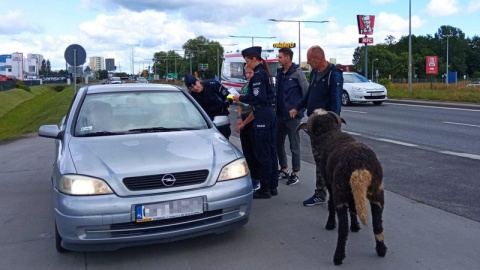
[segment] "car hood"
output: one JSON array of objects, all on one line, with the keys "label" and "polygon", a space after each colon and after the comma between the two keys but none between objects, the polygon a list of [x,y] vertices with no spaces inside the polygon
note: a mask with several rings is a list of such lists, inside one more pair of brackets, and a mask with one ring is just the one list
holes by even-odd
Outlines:
[{"label": "car hood", "polygon": [[363,83],[344,83],[344,86],[348,86],[352,87],[363,88],[367,90],[382,90],[386,89],[381,85],[373,82],[365,82]]},{"label": "car hood", "polygon": [[72,137],[69,143],[69,151],[77,174],[87,175],[97,177],[105,180],[115,187],[118,180],[128,177],[208,169],[213,174],[218,173],[220,168],[239,157],[238,150],[217,132],[210,130],[171,132],[93,137]]}]

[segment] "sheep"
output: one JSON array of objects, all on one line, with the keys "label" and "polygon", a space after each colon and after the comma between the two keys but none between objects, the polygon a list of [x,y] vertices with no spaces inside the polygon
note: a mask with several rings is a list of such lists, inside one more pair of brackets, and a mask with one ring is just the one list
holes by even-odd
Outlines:
[{"label": "sheep", "polygon": [[309,135],[316,164],[319,168],[317,177],[322,177],[329,193],[328,206],[329,214],[325,228],[332,231],[336,226],[335,211],[337,215],[339,224],[336,249],[333,259],[335,265],[341,265],[346,256],[345,249],[348,233],[348,210],[350,214],[350,230],[357,233],[360,229],[357,217],[358,216],[363,225],[367,225],[368,211],[368,200],[370,204],[372,218],[373,230],[375,237],[377,255],[383,258],[386,254],[387,248],[384,241],[382,214],[384,206],[384,192],[382,167],[375,154],[368,146],[355,140],[352,136],[341,131],[342,122],[346,124],[345,120],[333,112],[317,109],[309,117],[306,123],[301,123],[297,128],[297,132],[302,129]]}]

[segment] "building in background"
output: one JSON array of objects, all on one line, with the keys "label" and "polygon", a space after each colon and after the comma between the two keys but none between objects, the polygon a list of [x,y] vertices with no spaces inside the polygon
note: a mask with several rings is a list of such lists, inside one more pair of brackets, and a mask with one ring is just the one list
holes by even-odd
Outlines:
[{"label": "building in background", "polygon": [[93,56],[91,57],[89,57],[89,65],[91,69],[93,72],[103,70],[105,70],[104,58],[103,57]]},{"label": "building in background", "polygon": [[7,76],[7,74],[11,74],[11,62],[7,65],[7,60],[9,59],[11,60],[11,55],[9,54],[3,54],[1,55],[0,56],[0,75]]},{"label": "building in background", "polygon": [[8,76],[13,76],[15,79],[20,80],[24,80],[24,62],[23,53],[19,52],[14,52],[16,53],[12,53],[11,58],[7,60],[7,65],[9,65],[10,63],[11,69],[11,74],[5,74]]},{"label": "building in background", "polygon": [[106,58],[105,61],[105,66],[107,71],[115,71],[116,69],[115,62],[114,58]]}]

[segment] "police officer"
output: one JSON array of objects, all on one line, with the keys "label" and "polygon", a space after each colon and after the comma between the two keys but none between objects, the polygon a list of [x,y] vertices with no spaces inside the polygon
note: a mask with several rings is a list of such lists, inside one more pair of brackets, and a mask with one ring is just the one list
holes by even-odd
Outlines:
[{"label": "police officer", "polygon": [[237,95],[233,97],[233,101],[249,104],[252,108],[254,119],[254,126],[257,157],[260,165],[261,188],[254,193],[253,199],[269,199],[273,195],[278,195],[277,186],[278,188],[277,156],[275,143],[276,131],[276,117],[273,105],[275,96],[272,88],[267,64],[261,59],[261,52],[262,48],[258,46],[254,46],[243,50],[242,55],[246,62],[246,66],[254,69],[254,74],[248,84],[249,90],[247,95]]},{"label": "police officer", "polygon": [[[207,114],[212,121],[215,116],[224,115],[228,115],[229,113],[228,108],[230,103],[227,98],[228,92],[226,88],[222,86],[220,82],[215,80],[206,80],[200,81],[198,78],[191,74],[185,74],[184,82],[190,93],[193,98],[197,101]],[[222,135],[229,140],[231,133],[230,124],[226,125],[216,127]]]}]

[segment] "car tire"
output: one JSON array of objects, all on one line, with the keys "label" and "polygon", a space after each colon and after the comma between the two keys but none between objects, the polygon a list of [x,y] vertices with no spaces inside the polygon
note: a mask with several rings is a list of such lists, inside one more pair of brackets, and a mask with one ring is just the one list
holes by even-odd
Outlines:
[{"label": "car tire", "polygon": [[351,105],[351,103],[348,93],[344,90],[342,94],[341,102],[343,106],[347,106]]},{"label": "car tire", "polygon": [[62,239],[58,232],[58,230],[56,224],[55,225],[55,247],[58,253],[65,253],[69,251],[61,246]]},{"label": "car tire", "polygon": [[384,102],[382,101],[373,101],[373,104],[378,106],[382,104]]}]

